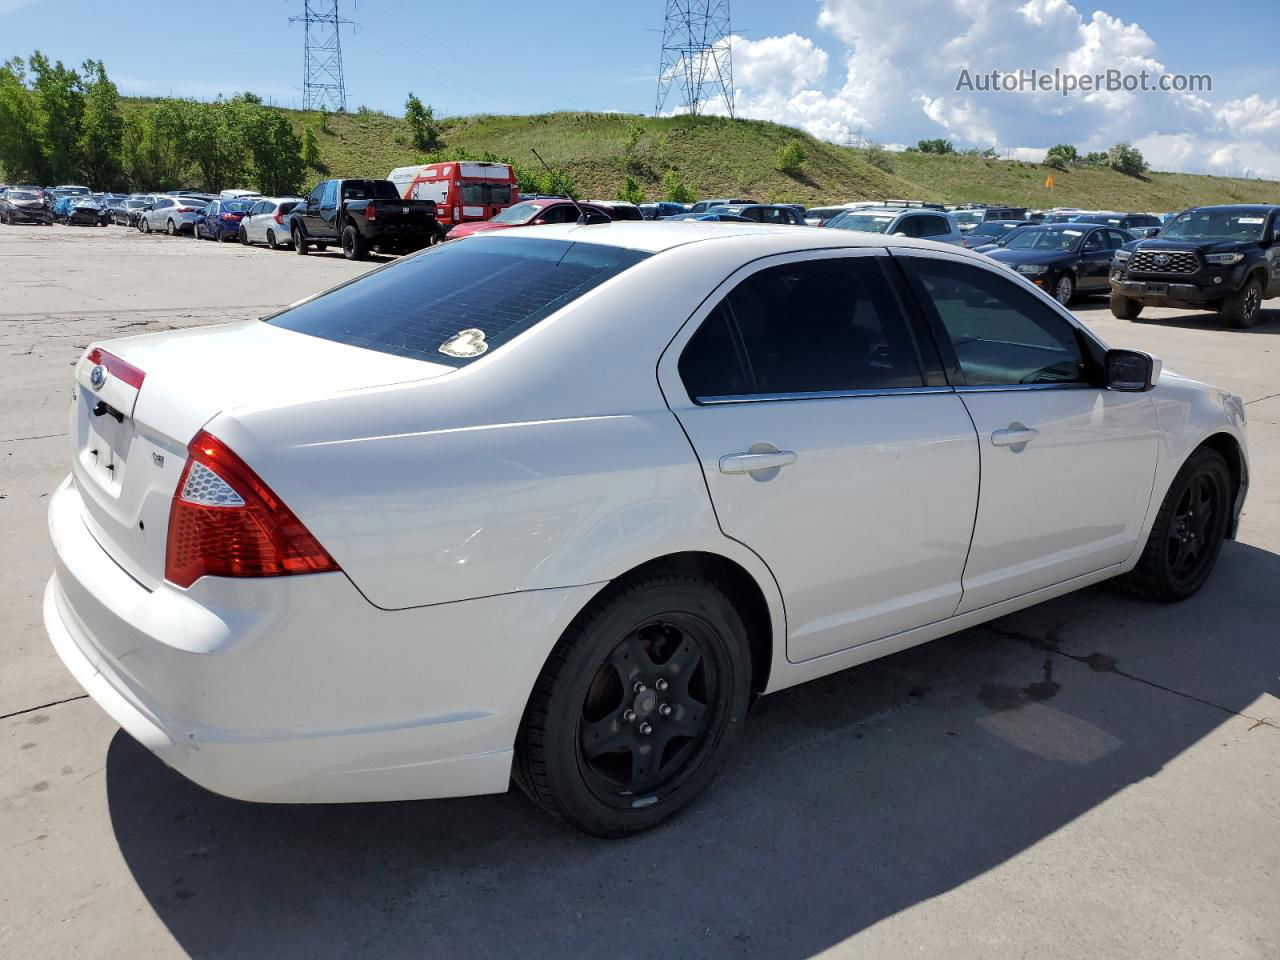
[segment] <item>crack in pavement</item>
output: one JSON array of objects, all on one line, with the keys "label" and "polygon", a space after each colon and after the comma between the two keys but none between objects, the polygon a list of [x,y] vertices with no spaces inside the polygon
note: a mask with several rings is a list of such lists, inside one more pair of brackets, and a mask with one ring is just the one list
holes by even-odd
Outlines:
[{"label": "crack in pavement", "polygon": [[1254,717],[1218,703],[1121,670],[1115,666],[1113,659],[1108,657],[1108,663],[1102,667],[1098,666],[1097,654],[1086,656],[1067,652],[1062,650],[1056,637],[1057,630],[1049,630],[1050,639],[1043,639],[1018,631],[1007,630],[988,624],[983,624],[978,627],[1003,638],[1024,644],[1038,650],[1049,652],[1088,666],[1096,672],[1107,672],[1209,707],[1230,715],[1254,722],[1249,731],[1261,726],[1280,730],[1280,723],[1267,717]]},{"label": "crack in pavement", "polygon": [[1245,401],[1245,405],[1250,405],[1273,399],[1280,398],[1280,393],[1276,393],[1274,394],[1268,395],[1251,400]]},{"label": "crack in pavement", "polygon": [[0,443],[17,442],[68,436],[67,432],[58,433],[8,438],[0,438]]},{"label": "crack in pavement", "polygon": [[71,697],[32,707],[19,710],[9,713],[0,716],[0,720],[4,720],[38,711],[60,705],[86,699],[88,698],[88,694],[82,694],[80,695]]}]

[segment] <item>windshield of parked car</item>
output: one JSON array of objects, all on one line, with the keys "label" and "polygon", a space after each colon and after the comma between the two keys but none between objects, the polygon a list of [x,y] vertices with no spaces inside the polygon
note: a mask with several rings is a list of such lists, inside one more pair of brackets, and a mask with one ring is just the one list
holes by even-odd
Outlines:
[{"label": "windshield of parked car", "polygon": [[443,244],[360,277],[315,298],[265,319],[273,325],[333,341],[400,356],[460,367],[500,346],[600,284],[650,256],[646,253],[612,246],[533,238],[481,236],[459,243]]},{"label": "windshield of parked car", "polygon": [[1030,228],[1025,230],[1021,230],[1009,237],[1003,245],[1008,249],[1020,249],[1069,252],[1075,249],[1083,235],[1084,231],[1069,229],[1054,229]]},{"label": "windshield of parked car", "polygon": [[27,191],[8,190],[4,195],[8,200],[34,200],[38,199],[37,194]]},{"label": "windshield of parked car", "polygon": [[142,200],[126,200],[124,203],[125,207],[129,209],[137,209],[146,206],[147,202]]},{"label": "windshield of parked car", "polygon": [[1222,209],[1194,210],[1181,214],[1164,226],[1159,235],[1161,239],[1204,241],[1227,241],[1232,240],[1257,241],[1262,239],[1267,217],[1265,211],[1226,208]]},{"label": "windshield of parked car", "polygon": [[238,213],[244,213],[258,201],[249,198],[248,200],[233,200],[223,201],[222,208],[225,212]]},{"label": "windshield of parked car", "polygon": [[896,217],[892,214],[850,213],[844,213],[832,219],[825,224],[826,227],[866,232],[885,233]]},{"label": "windshield of parked car", "polygon": [[987,221],[977,226],[973,229],[972,234],[983,236],[999,237],[1009,231],[1022,225],[1015,222]]},{"label": "windshield of parked car", "polygon": [[985,216],[985,212],[981,210],[970,210],[966,211],[953,211],[952,215],[958,225],[969,224],[981,224],[984,220]]},{"label": "windshield of parked car", "polygon": [[534,219],[543,208],[542,204],[521,202],[510,207],[491,218],[489,222],[508,224],[524,224]]}]

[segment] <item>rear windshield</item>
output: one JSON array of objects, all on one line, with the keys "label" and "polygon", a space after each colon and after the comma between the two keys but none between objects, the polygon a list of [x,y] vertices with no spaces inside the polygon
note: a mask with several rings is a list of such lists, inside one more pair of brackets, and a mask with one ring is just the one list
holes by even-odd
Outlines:
[{"label": "rear windshield", "polygon": [[348,201],[370,199],[395,200],[401,199],[394,185],[390,181],[382,180],[345,181],[342,187],[343,199]]},{"label": "rear windshield", "polygon": [[32,200],[37,199],[37,195],[34,192],[9,190],[6,194],[7,198],[13,200]]},{"label": "rear windshield", "polygon": [[358,278],[316,298],[265,319],[273,325],[337,342],[396,355],[460,367],[508,341],[598,285],[647,258],[650,254],[616,247],[537,238],[478,237],[439,246]]}]

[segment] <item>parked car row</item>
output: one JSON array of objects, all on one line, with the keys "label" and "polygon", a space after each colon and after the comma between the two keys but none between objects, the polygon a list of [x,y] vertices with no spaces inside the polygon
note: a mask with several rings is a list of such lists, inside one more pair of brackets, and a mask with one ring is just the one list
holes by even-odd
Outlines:
[{"label": "parked car row", "polygon": [[0,188],[0,223],[22,222],[134,226],[140,231],[291,249],[300,255],[334,246],[350,259],[363,259],[369,252],[406,253],[441,242],[521,227],[624,221],[718,222],[811,227],[929,240],[973,250],[1002,265],[1066,305],[1081,295],[1109,293],[1115,316],[1135,320],[1148,305],[1216,310],[1233,326],[1250,326],[1257,320],[1263,299],[1280,295],[1280,224],[1273,206],[1245,205],[1196,208],[1180,214],[1064,208],[1033,210],[1011,205],[970,203],[947,206],[933,201],[898,199],[864,200],[811,208],[732,197],[704,199],[690,205],[667,202],[578,201],[565,196],[520,194],[510,165],[460,161],[396,168],[386,179],[334,178],[317,184],[306,197],[265,197],[240,188],[216,195],[180,190],[161,195],[94,194],[82,186]]}]

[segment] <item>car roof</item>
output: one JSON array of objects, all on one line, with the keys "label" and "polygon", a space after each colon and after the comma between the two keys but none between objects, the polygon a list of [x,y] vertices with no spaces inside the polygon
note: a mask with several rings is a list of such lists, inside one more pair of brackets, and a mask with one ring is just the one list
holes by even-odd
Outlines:
[{"label": "car roof", "polygon": [[1229,204],[1222,204],[1206,205],[1189,208],[1182,212],[1190,212],[1202,210],[1215,210],[1236,209],[1256,211],[1269,211],[1280,209],[1280,205],[1274,204],[1242,203],[1231,203]]},{"label": "car roof", "polygon": [[898,247],[961,252],[954,245],[918,239],[890,237],[882,234],[789,225],[687,220],[678,222],[662,221],[619,221],[596,225],[563,224],[513,228],[493,234],[480,233],[476,236],[523,236],[616,246],[651,253],[657,253],[692,243],[731,241],[744,238],[768,238],[777,253],[829,248]]}]

